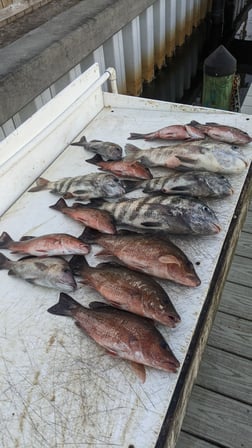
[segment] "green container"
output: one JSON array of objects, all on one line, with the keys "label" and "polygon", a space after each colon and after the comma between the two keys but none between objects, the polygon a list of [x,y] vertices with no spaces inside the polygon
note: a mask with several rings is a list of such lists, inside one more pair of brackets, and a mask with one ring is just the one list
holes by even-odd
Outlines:
[{"label": "green container", "polygon": [[204,74],[203,79],[203,86],[202,105],[206,107],[215,108],[225,110],[231,110],[231,105],[232,91],[235,74],[230,74],[232,75],[214,77]]},{"label": "green container", "polygon": [[236,60],[226,48],[221,44],[204,62],[203,88],[202,99],[202,105],[206,107],[227,110],[232,110],[232,92],[236,69]]}]

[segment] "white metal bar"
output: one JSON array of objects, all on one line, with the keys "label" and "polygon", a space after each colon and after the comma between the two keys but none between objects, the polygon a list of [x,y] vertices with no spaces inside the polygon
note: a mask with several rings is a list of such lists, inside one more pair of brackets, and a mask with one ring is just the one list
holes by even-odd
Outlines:
[{"label": "white metal bar", "polygon": [[140,34],[141,36],[142,72],[143,79],[148,82],[152,80],[154,76],[154,18],[153,5],[145,10],[140,16]]}]

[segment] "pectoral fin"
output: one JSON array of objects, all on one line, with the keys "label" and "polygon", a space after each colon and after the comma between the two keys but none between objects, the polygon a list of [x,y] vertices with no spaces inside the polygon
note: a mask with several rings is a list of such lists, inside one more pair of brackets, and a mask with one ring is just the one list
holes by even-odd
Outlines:
[{"label": "pectoral fin", "polygon": [[171,255],[167,255],[159,257],[159,259],[158,259],[160,263],[167,264],[175,264],[179,266],[181,265],[181,263],[175,256]]},{"label": "pectoral fin", "polygon": [[136,362],[131,361],[130,364],[133,370],[142,383],[144,383],[146,379],[146,371],[144,365],[136,363]]}]

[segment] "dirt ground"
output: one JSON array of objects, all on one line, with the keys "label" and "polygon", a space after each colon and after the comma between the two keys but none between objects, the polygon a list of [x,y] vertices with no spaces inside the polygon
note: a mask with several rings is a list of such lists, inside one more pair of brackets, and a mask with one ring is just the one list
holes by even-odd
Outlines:
[{"label": "dirt ground", "polygon": [[83,0],[62,0],[59,2],[58,0],[54,0],[46,5],[41,7],[38,9],[17,19],[13,22],[6,25],[0,28],[0,49],[8,45],[21,37],[25,34],[41,25],[57,15],[62,12],[77,4]]}]

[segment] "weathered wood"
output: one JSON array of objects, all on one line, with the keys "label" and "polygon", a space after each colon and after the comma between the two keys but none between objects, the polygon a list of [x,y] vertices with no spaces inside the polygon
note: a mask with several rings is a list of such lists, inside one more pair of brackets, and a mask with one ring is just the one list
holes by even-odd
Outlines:
[{"label": "weathered wood", "polygon": [[251,227],[252,219],[252,213],[251,204],[250,207],[247,213],[246,221],[245,222],[243,227],[243,231],[252,233],[252,225]]},{"label": "weathered wood", "polygon": [[237,284],[232,282],[232,276],[230,276],[230,281],[227,281],[224,288],[219,308],[219,311],[225,312],[243,318],[252,320],[252,311],[251,288]]},{"label": "weathered wood", "polygon": [[239,284],[247,286],[252,287],[252,263],[251,261],[249,262],[248,258],[235,255],[232,262],[229,273],[229,278],[232,278],[232,281]]},{"label": "weathered wood", "polygon": [[224,396],[207,390],[196,385],[193,390],[187,413],[183,425],[184,430],[193,434],[198,435],[203,438],[207,437],[209,441],[218,443],[229,448],[239,448],[244,447],[248,448],[252,438],[251,411],[251,407],[246,404],[240,403]]},{"label": "weathered wood", "polygon": [[251,372],[251,361],[250,361],[239,356],[222,351],[213,347],[207,346],[204,353],[196,383],[201,386],[223,394],[228,397],[242,401],[248,404],[252,404]]},{"label": "weathered wood", "polygon": [[176,445],[176,448],[212,448],[216,447],[216,445],[211,443],[206,442],[203,440],[199,438],[187,433],[183,431],[181,431],[178,441]]},{"label": "weathered wood", "polygon": [[[237,245],[235,254],[241,256],[251,258],[252,256],[252,240],[251,233],[250,233],[243,231],[241,234]],[[252,231],[252,221],[249,225]]]},{"label": "weathered wood", "polygon": [[[230,315],[220,312],[218,312],[213,326],[212,331],[209,337],[208,344],[210,345],[241,356],[252,359],[252,347],[251,342],[252,326],[252,322],[235,316]],[[242,354],[241,351],[241,345],[242,347]]]}]

